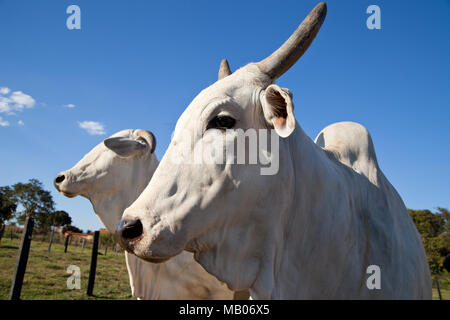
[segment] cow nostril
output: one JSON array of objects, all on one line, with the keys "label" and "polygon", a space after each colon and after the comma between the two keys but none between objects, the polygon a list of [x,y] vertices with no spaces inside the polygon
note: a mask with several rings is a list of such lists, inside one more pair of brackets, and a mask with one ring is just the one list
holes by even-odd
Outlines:
[{"label": "cow nostril", "polygon": [[55,183],[59,184],[60,183],[64,181],[65,179],[65,175],[60,175],[55,178]]},{"label": "cow nostril", "polygon": [[143,227],[141,221],[139,220],[124,220],[120,228],[121,237],[124,241],[128,242],[136,239],[142,236],[143,231]]}]

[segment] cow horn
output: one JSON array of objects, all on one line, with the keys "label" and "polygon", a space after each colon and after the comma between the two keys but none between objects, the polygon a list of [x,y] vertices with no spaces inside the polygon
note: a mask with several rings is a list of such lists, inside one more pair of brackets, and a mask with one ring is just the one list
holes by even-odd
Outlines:
[{"label": "cow horn", "polygon": [[152,133],[150,131],[142,129],[138,129],[134,132],[136,137],[143,137],[147,142],[149,145],[151,149],[151,153],[153,153],[156,147],[156,139]]},{"label": "cow horn", "polygon": [[221,62],[218,74],[218,80],[220,80],[232,74],[232,73],[229,66],[228,61],[225,59],[224,58]]},{"label": "cow horn", "polygon": [[315,7],[303,21],[296,30],[282,46],[268,57],[257,63],[260,70],[272,78],[273,80],[279,77],[286,72],[289,68],[295,64],[308,48],[317,34],[326,16],[327,8],[326,3],[322,2]]}]

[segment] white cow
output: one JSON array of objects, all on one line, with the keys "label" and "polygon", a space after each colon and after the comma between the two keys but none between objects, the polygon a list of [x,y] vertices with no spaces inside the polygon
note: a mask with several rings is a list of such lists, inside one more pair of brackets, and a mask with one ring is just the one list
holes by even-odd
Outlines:
[{"label": "white cow", "polygon": [[[150,183],[139,197],[125,212],[117,230],[123,247],[148,261],[164,262],[186,250],[194,252],[196,260],[207,270],[234,290],[250,288],[251,297],[258,299],[431,299],[431,278],[422,242],[401,198],[379,169],[370,136],[361,125],[337,124],[327,128],[318,136],[316,145],[304,132],[294,117],[292,94],[273,82],[290,68],[309,47],[325,18],[327,5],[320,3],[311,12],[289,39],[270,56],[258,63],[251,63],[218,81],[201,92],[190,104],[177,122],[173,138]],[[241,132],[255,129],[260,133],[270,130],[277,134],[271,149],[265,147],[268,137],[257,135],[259,149],[279,172],[272,175],[262,173],[261,169],[268,165],[261,160],[257,163],[234,164],[234,158],[227,153],[239,140]],[[204,161],[191,161],[201,149]],[[252,160],[250,142],[244,149]]]},{"label": "white cow", "polygon": [[[70,198],[80,194],[90,200],[98,217],[109,231],[114,232],[115,226],[119,221],[125,208],[133,202],[147,185],[158,165],[158,161],[153,152],[156,144],[153,134],[145,130],[124,130],[115,134],[98,145],[92,150],[72,168],[59,174],[56,178],[54,183],[57,190]],[[140,299],[232,299],[234,293],[214,277],[206,272],[193,258],[191,253],[185,252],[169,262],[162,264],[154,264],[144,261],[129,253],[125,254],[132,292],[133,296]]]}]

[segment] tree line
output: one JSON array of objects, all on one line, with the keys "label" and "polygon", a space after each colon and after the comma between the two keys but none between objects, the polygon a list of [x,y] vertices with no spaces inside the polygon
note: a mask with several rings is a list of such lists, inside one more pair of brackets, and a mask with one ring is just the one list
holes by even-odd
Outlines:
[{"label": "tree line", "polygon": [[19,225],[23,225],[28,215],[32,215],[35,222],[35,227],[38,232],[43,233],[49,232],[52,226],[60,227],[64,227],[63,231],[70,230],[76,232],[81,232],[83,231],[71,225],[72,219],[66,211],[55,209],[55,204],[50,191],[45,190],[42,182],[36,179],[31,179],[26,183],[19,182],[13,185],[0,187],[0,239],[7,222],[15,224],[14,219]]},{"label": "tree line", "polygon": [[436,212],[432,212],[429,210],[408,210],[410,215],[414,222],[420,234],[425,249],[432,274],[438,274],[442,273],[444,269],[443,265],[443,261],[446,256],[450,254],[450,212],[445,208],[438,207]]}]

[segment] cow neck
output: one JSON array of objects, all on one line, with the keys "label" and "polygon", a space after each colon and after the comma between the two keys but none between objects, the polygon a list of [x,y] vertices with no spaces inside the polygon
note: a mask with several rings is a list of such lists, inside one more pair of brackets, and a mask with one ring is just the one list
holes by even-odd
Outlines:
[{"label": "cow neck", "polygon": [[[305,188],[304,185],[313,185],[315,190],[319,192],[320,188],[317,177],[320,171],[317,159],[321,159],[318,148],[297,123],[293,134],[286,139],[280,138],[280,167],[277,179],[282,180],[281,189],[285,195],[282,203],[276,205],[277,210],[273,210],[265,217],[270,220],[270,228],[266,230],[266,234],[260,238],[264,239],[264,243],[259,244],[259,264],[256,278],[250,289],[252,297],[256,299],[280,299],[285,291],[284,284],[292,285],[283,273],[291,274],[290,279],[295,278],[292,271],[293,253],[302,252],[301,246],[296,240],[300,232],[301,216],[303,210],[299,210],[306,199],[314,199],[311,188]],[[280,281],[281,277],[288,281]]]},{"label": "cow neck", "polygon": [[[275,299],[310,297],[312,292],[318,288],[308,288],[303,284],[314,283],[311,278],[323,279],[324,275],[327,271],[323,269],[329,262],[330,258],[323,254],[325,247],[332,248],[340,246],[330,243],[329,239],[333,239],[337,243],[348,236],[351,228],[339,224],[339,221],[352,221],[344,215],[350,214],[348,210],[338,210],[349,203],[346,199],[353,199],[353,204],[357,207],[362,206],[364,196],[361,192],[360,184],[367,183],[351,170],[342,165],[336,160],[331,158],[305,134],[301,127],[297,124],[294,136],[287,141],[291,158],[294,177],[294,187],[293,200],[289,208],[285,212],[280,226],[283,240],[278,242],[271,253],[264,253],[274,257],[270,264],[271,271],[273,275],[272,281],[259,292],[256,286],[256,292],[252,292],[252,296]],[[336,257],[334,263],[335,272],[339,272],[339,268],[345,266],[345,252],[333,252],[332,255]],[[326,229],[326,237],[318,234],[324,230],[323,225],[330,221],[336,221]],[[291,279],[298,279],[298,283],[293,283]],[[315,266],[308,270],[308,266]]]},{"label": "cow neck", "polygon": [[134,185],[116,192],[113,194],[106,194],[99,192],[94,194],[90,194],[88,198],[90,200],[95,212],[101,221],[109,231],[114,233],[116,224],[119,222],[125,209],[131,205],[139,196],[148,184],[151,178],[159,163],[155,156],[151,156],[148,162],[148,166],[144,166],[145,171],[140,177],[149,177],[146,179],[142,179]]}]

